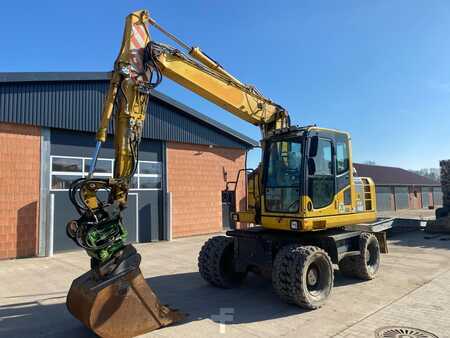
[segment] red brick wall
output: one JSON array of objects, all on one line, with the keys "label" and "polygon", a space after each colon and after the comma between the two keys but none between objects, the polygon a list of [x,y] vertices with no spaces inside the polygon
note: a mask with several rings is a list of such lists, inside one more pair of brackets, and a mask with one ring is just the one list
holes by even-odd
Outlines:
[{"label": "red brick wall", "polygon": [[0,259],[18,257],[23,257],[36,255],[38,239],[39,194],[40,180],[40,131],[38,127],[0,123]]},{"label": "red brick wall", "polygon": [[[217,232],[222,230],[222,216],[221,193],[225,188],[224,171],[226,171],[228,181],[234,181],[239,169],[244,168],[245,156],[244,150],[231,148],[211,148],[207,146],[176,143],[168,143],[167,148],[168,182],[168,191],[172,193],[172,236],[177,237]],[[244,210],[245,204],[244,181],[241,177],[236,196],[238,209]]]}]

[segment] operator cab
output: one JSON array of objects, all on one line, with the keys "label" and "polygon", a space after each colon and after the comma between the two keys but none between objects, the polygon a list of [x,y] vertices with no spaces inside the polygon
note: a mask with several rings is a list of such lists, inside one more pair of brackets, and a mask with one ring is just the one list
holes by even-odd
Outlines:
[{"label": "operator cab", "polygon": [[342,226],[350,223],[354,223],[356,218],[358,222],[371,221],[375,219],[375,193],[373,182],[368,178],[353,178],[353,171],[350,136],[346,132],[309,126],[310,127],[293,127],[276,130],[269,135],[262,141],[263,151],[263,160],[259,179],[261,197],[258,205],[255,209],[261,215],[255,215],[258,221],[263,227],[276,229],[305,231],[318,230]]}]

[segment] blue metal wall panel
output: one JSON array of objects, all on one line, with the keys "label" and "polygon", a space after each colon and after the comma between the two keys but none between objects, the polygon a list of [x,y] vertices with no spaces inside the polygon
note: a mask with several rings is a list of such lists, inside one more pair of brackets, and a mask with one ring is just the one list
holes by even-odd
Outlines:
[{"label": "blue metal wall panel", "polygon": [[[0,82],[0,122],[6,122],[35,125],[45,127],[90,132],[96,132],[98,125],[104,99],[109,82],[104,80],[93,80],[88,81],[51,81],[29,82]],[[144,138],[195,144],[211,145],[228,147],[247,148],[252,146],[249,142],[232,135],[229,130],[224,130],[211,124],[156,97],[152,97],[149,106],[149,114],[144,127]]]},{"label": "blue metal wall panel", "polygon": [[94,132],[97,128],[104,98],[106,92],[107,86],[106,82],[96,81],[78,82],[53,82],[19,83],[4,83],[0,84],[0,121],[5,122],[38,125],[38,126]]}]

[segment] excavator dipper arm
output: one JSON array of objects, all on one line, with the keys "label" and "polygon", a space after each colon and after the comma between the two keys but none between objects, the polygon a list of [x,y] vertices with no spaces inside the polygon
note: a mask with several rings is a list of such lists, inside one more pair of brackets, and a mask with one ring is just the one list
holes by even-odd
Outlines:
[{"label": "excavator dipper arm", "polygon": [[[97,135],[97,143],[87,177],[74,181],[69,190],[69,197],[80,215],[80,219],[70,221],[66,228],[68,236],[78,245],[86,250],[91,259],[91,270],[73,281],[67,297],[67,306],[70,312],[98,335],[102,337],[131,337],[163,327],[181,319],[185,316],[160,304],[158,299],[146,282],[139,268],[141,257],[132,245],[126,243],[127,233],[121,214],[126,205],[130,182],[138,164],[138,148],[142,135],[143,124],[146,114],[150,90],[158,84],[160,79],[153,80],[150,66],[152,62],[147,53],[149,37],[146,27],[148,16],[147,11],[138,11],[127,16],[123,40],[119,55],[115,63]],[[109,179],[95,177],[95,164],[102,145],[106,140],[110,120],[114,117],[115,121],[113,130],[115,151],[114,176]],[[100,190],[107,191],[109,197],[103,201],[97,194]]]},{"label": "excavator dipper arm", "polygon": [[[138,164],[138,150],[151,91],[165,76],[246,121],[260,128],[263,136],[276,129],[289,127],[289,117],[285,109],[264,96],[253,86],[244,84],[226,71],[222,66],[202,52],[198,47],[190,47],[160,26],[144,10],[132,13],[127,17],[122,44],[113,71],[96,138],[97,142],[87,177],[74,181],[69,190],[69,197],[80,215],[79,219],[70,221],[66,227],[68,236],[87,252],[91,259],[91,270],[74,281],[68,294],[67,305],[71,313],[101,337],[127,337],[151,331],[181,319],[183,315],[160,304],[156,296],[145,282],[139,269],[140,257],[132,245],[126,243],[127,232],[122,220],[122,210],[126,208],[129,186]],[[115,152],[114,173],[112,178],[104,179],[95,176],[95,166],[102,144],[106,141],[110,123],[114,117],[113,131]],[[150,26],[156,27],[188,52],[184,53],[178,49],[152,41],[148,30]],[[108,198],[103,200],[97,195],[100,190],[108,192]]]}]

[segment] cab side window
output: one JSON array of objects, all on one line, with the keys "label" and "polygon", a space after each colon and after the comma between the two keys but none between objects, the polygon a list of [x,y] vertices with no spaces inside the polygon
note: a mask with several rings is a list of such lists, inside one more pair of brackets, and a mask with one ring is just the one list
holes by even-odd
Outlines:
[{"label": "cab side window", "polygon": [[345,173],[349,170],[349,160],[348,145],[346,141],[344,140],[338,140],[336,144],[336,169],[337,173],[335,174],[339,175]]},{"label": "cab side window", "polygon": [[350,184],[350,175],[349,168],[350,170],[349,147],[349,143],[347,135],[339,135],[336,139],[336,183],[338,192],[346,189],[344,194],[345,204],[347,205],[351,204],[351,193],[349,188]]}]

